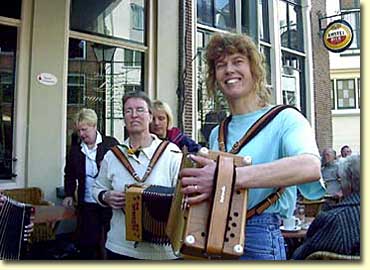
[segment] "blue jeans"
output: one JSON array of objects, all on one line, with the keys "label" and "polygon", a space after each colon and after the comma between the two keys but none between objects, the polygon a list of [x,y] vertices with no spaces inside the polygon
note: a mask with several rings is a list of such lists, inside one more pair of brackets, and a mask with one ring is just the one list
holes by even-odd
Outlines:
[{"label": "blue jeans", "polygon": [[244,251],[244,255],[239,258],[242,260],[286,260],[285,243],[279,227],[280,227],[281,221],[279,214],[263,213],[260,215],[256,215],[247,221]]}]

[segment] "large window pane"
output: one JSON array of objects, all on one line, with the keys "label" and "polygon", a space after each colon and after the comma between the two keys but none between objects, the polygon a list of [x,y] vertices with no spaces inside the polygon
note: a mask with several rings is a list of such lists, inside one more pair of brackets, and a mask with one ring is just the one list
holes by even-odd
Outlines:
[{"label": "large window pane", "polygon": [[259,0],[259,21],[260,25],[259,30],[260,31],[259,36],[261,40],[268,42],[270,41],[269,32],[269,21],[270,19],[268,9],[268,1],[266,0]]},{"label": "large window pane", "polygon": [[199,23],[214,27],[216,28],[235,31],[236,25],[235,4],[235,0],[197,0],[197,19]]},{"label": "large window pane", "polygon": [[216,0],[215,3],[215,27],[223,29],[235,29],[235,0]]},{"label": "large window pane", "polygon": [[286,1],[280,0],[278,3],[278,10],[279,22],[281,41],[282,46],[285,47],[301,51],[304,49],[303,44],[303,32],[302,15],[302,11],[301,6],[292,4],[292,3]]},{"label": "large window pane", "polygon": [[4,26],[0,25],[0,179],[11,179],[12,175],[12,164],[13,140],[14,105],[15,87],[15,64],[17,44],[17,27]]},{"label": "large window pane", "polygon": [[305,116],[306,114],[306,92],[304,72],[304,58],[300,56],[290,53],[283,51],[282,54],[282,65],[283,63],[282,72],[282,80],[283,96],[284,100],[287,104],[291,104],[297,106]]},{"label": "large window pane", "polygon": [[13,18],[16,19],[20,19],[21,17],[21,8],[22,0],[17,0],[5,1],[3,0],[0,9],[0,16]]},{"label": "large window pane", "polygon": [[133,41],[141,43],[145,42],[144,36],[145,20],[145,0],[72,0],[71,5],[71,13],[70,26],[72,30],[98,34],[110,37],[114,37]]},{"label": "large window pane", "polygon": [[[104,45],[81,40],[70,39],[70,52],[72,50],[71,44],[83,44],[84,48],[80,53],[79,57],[71,57],[71,52],[70,54],[68,70],[68,94],[67,121],[67,148],[71,143],[71,137],[74,127],[73,116],[82,108],[90,108],[95,110],[98,116],[98,128],[103,134],[115,136],[119,140],[123,140],[123,119],[121,99],[125,91],[143,89],[143,53],[138,51]],[[75,47],[74,51],[79,51]],[[85,55],[85,57],[80,56]]]},{"label": "large window pane", "polygon": [[205,0],[198,0],[197,3],[197,14],[198,22],[204,24],[211,26],[213,25],[213,1]]}]

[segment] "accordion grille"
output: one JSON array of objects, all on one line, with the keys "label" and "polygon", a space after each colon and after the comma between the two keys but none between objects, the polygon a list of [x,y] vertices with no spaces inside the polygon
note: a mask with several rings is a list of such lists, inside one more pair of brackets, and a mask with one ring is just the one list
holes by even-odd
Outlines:
[{"label": "accordion grille", "polygon": [[13,200],[7,197],[3,205],[0,209],[0,259],[5,260],[19,260],[24,250],[26,243],[24,240],[24,229],[26,225],[30,224],[30,218],[33,210],[32,206]]},{"label": "accordion grille", "polygon": [[174,191],[174,188],[168,187],[158,186],[152,185],[145,189],[142,194],[142,213],[143,239],[146,241],[158,244],[171,244],[166,234],[166,227],[172,200]]}]

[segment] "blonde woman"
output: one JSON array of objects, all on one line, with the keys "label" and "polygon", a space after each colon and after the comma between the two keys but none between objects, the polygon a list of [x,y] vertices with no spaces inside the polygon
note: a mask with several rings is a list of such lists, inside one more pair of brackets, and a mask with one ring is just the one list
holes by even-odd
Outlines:
[{"label": "blonde woman", "polygon": [[200,145],[190,138],[183,134],[179,128],[173,126],[173,117],[172,112],[170,106],[166,103],[160,100],[156,100],[152,102],[153,110],[153,119],[150,125],[150,131],[158,136],[159,138],[168,140],[177,145],[181,150],[186,145],[188,152],[197,152],[202,146]]},{"label": "blonde woman", "polygon": [[102,207],[94,199],[92,193],[92,186],[98,174],[100,168],[100,164],[107,151],[113,146],[118,144],[118,141],[112,137],[102,135],[97,129],[97,123],[98,119],[94,110],[84,108],[76,114],[75,124],[80,142],[72,145],[66,161],[64,181],[64,187],[66,196],[62,204],[67,207],[72,207],[74,200],[74,195],[77,188],[78,199],[77,203],[78,223],[77,243],[81,253],[81,259],[103,259],[105,251],[103,247],[111,216],[111,209]]}]

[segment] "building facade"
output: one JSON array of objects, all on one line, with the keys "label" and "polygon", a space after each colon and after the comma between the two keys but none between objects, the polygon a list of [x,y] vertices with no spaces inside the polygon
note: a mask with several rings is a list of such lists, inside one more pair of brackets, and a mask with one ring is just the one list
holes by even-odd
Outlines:
[{"label": "building facade", "polygon": [[327,8],[328,23],[340,19],[344,20],[350,24],[353,31],[353,37],[352,44],[345,51],[337,53],[330,52],[330,60],[331,96],[332,121],[333,137],[333,147],[339,155],[341,147],[345,145],[349,145],[354,153],[360,153],[361,129],[360,121],[361,103],[361,70],[360,55],[361,47],[360,0],[355,0],[349,1],[342,0],[330,2]]},{"label": "building facade", "polygon": [[12,0],[0,12],[0,189],[7,188],[38,186],[44,190],[47,199],[55,200],[56,187],[63,184],[63,169],[73,130],[73,116],[79,109],[86,107],[94,109],[99,117],[98,127],[101,132],[123,141],[125,135],[122,115],[121,98],[124,93],[136,89],[146,91],[151,98],[161,99],[171,105],[177,120],[177,125],[196,140],[206,145],[210,130],[227,112],[227,105],[222,97],[208,98],[205,92],[203,53],[210,36],[215,32],[231,32],[244,33],[252,36],[265,56],[268,86],[272,93],[271,103],[278,104],[284,103],[297,106],[314,127],[319,148],[332,144],[330,84],[328,52],[322,45],[318,23],[318,12],[325,9],[326,1],[282,0],[150,0]]}]

